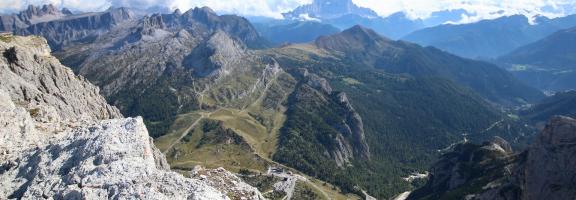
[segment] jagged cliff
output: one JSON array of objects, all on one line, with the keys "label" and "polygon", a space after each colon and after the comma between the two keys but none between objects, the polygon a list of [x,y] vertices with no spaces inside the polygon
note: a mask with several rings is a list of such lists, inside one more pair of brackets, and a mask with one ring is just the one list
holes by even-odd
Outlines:
[{"label": "jagged cliff", "polygon": [[486,143],[484,145],[462,144],[456,147],[453,152],[445,154],[432,168],[430,179],[426,186],[413,192],[408,199],[442,199],[513,200],[528,200],[549,199],[554,200],[573,199],[576,195],[575,181],[576,171],[576,162],[573,158],[576,154],[576,120],[566,117],[557,116],[550,120],[546,127],[527,150],[516,154],[512,153],[508,144],[500,138],[492,142]]},{"label": "jagged cliff", "polygon": [[355,157],[363,159],[370,159],[370,153],[369,148],[365,140],[365,134],[362,119],[359,114],[355,111],[347,97],[346,93],[334,91],[327,80],[315,74],[308,72],[308,70],[303,70],[302,75],[306,84],[317,91],[311,91],[306,89],[302,90],[294,97],[294,101],[309,105],[320,104],[321,106],[330,105],[335,105],[330,108],[339,111],[341,118],[336,120],[326,120],[325,122],[335,130],[338,134],[332,138],[334,142],[324,142],[326,153],[335,160],[338,166],[342,166],[349,163]]},{"label": "jagged cliff", "polygon": [[75,75],[51,56],[46,40],[36,37],[1,36],[0,50],[3,55],[0,59],[0,166],[0,199],[38,199],[42,198],[65,199],[141,198],[146,199],[229,199],[229,197],[251,199],[264,199],[258,190],[241,182],[231,173],[221,170],[214,177],[204,178],[187,178],[170,170],[164,156],[154,145],[141,118],[122,118],[117,109],[107,104],[98,93],[98,89],[82,78]]},{"label": "jagged cliff", "polygon": [[72,14],[68,9],[57,10],[57,8],[51,4],[47,5],[39,6],[29,5],[27,9],[17,14],[9,15],[0,15],[0,31],[11,31],[27,27],[33,24],[55,20],[60,19]]},{"label": "jagged cliff", "polygon": [[34,109],[34,107],[53,106],[61,119],[75,119],[86,118],[91,120],[117,118],[122,116],[117,109],[107,104],[103,97],[100,96],[98,88],[90,83],[82,77],[76,77],[70,69],[62,66],[58,60],[50,55],[50,49],[47,45],[46,40],[40,37],[27,37],[1,36],[5,42],[0,42],[0,47],[3,51],[3,59],[0,59],[0,87],[10,94],[13,102],[26,102],[29,109]]},{"label": "jagged cliff", "polygon": [[38,35],[46,38],[53,50],[59,50],[64,46],[76,43],[84,43],[92,41],[96,38],[103,32],[111,30],[117,25],[126,23],[135,19],[137,15],[131,10],[127,8],[111,8],[102,12],[97,12],[74,14],[66,8],[59,10],[53,5],[35,6],[31,5],[25,10],[17,14],[9,15],[0,15],[0,32],[11,32],[20,35]]},{"label": "jagged cliff", "polygon": [[64,46],[73,43],[85,43],[93,40],[99,36],[102,32],[110,30],[120,24],[126,23],[136,18],[135,14],[130,9],[124,8],[111,8],[102,12],[88,13],[76,15],[67,15],[57,20],[40,21],[33,23],[26,27],[13,30],[14,33],[20,35],[38,35],[46,38],[53,50],[59,50]]}]

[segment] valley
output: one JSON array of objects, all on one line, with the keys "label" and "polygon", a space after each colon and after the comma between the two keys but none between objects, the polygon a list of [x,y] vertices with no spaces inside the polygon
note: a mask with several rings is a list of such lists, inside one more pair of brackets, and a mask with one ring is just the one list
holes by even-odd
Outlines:
[{"label": "valley", "polygon": [[[551,159],[572,163],[576,98],[573,83],[574,14],[556,17],[513,15],[460,24],[449,24],[447,20],[461,20],[476,14],[465,9],[435,11],[427,18],[415,18],[407,10],[384,16],[351,0],[315,0],[278,13],[282,18],[273,19],[254,16],[241,16],[205,6],[186,9],[145,9],[134,7],[116,7],[90,12],[71,11],[54,5],[31,6],[17,13],[0,16],[0,58],[0,112],[0,139],[0,155],[10,160],[0,162],[0,177],[4,177],[0,191],[7,191],[0,198],[81,198],[126,197],[158,199],[399,199],[497,199],[532,200],[545,195],[554,196],[553,200],[576,196],[569,180],[553,173],[573,174],[569,165],[551,165]],[[43,181],[56,181],[55,190],[37,192]],[[22,175],[18,170],[29,170],[31,175]],[[90,153],[80,155],[83,148]]]}]

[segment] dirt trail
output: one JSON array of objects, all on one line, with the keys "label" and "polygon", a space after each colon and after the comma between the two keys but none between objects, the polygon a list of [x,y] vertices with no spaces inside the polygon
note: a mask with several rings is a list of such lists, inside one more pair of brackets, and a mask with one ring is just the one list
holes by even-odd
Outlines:
[{"label": "dirt trail", "polygon": [[200,113],[201,116],[194,122],[184,131],[182,133],[180,137],[172,142],[162,153],[166,155],[169,151],[187,135],[200,121],[206,118],[212,114],[212,112],[208,113]]}]

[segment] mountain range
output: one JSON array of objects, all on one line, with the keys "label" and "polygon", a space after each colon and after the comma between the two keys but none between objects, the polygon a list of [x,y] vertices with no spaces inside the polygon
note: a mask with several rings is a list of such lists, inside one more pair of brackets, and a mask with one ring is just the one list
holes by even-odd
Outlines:
[{"label": "mountain range", "polygon": [[[533,138],[537,128],[527,115],[516,112],[515,108],[541,102],[545,97],[542,92],[529,86],[498,65],[457,56],[434,47],[425,47],[406,41],[389,39],[376,30],[363,25],[355,25],[337,30],[330,20],[352,24],[364,20],[384,20],[368,9],[356,6],[350,1],[315,1],[284,15],[320,19],[320,22],[306,21],[273,22],[274,25],[253,25],[248,19],[234,15],[219,15],[207,7],[169,13],[142,15],[129,8],[112,8],[102,12],[73,14],[54,20],[33,23],[11,30],[16,35],[35,35],[26,38],[45,38],[54,56],[80,76],[71,76],[67,80],[85,79],[101,89],[92,89],[96,98],[115,106],[113,113],[134,118],[121,122],[111,122],[113,127],[138,127],[135,132],[146,135],[144,140],[160,156],[167,156],[156,165],[169,165],[172,169],[192,177],[192,182],[209,185],[211,189],[249,198],[353,199],[372,196],[383,199],[423,186],[403,178],[416,172],[423,173],[440,158],[440,163],[453,150],[482,148],[487,145],[474,146],[497,136],[511,143],[500,147],[509,156],[509,149],[525,149]],[[36,55],[19,57],[20,51],[33,52],[38,50],[7,48],[3,54],[7,69],[18,69],[20,59],[34,62],[44,57]],[[435,185],[437,170],[431,170],[430,182],[412,195],[442,196],[447,189],[436,190]],[[220,174],[239,184],[246,183],[239,192],[229,192],[227,187],[215,183],[220,179],[209,174]],[[41,90],[51,83],[50,79],[41,78],[35,85]],[[19,36],[1,35],[0,41],[8,43]],[[223,169],[204,173],[198,165]],[[27,96],[28,92],[22,92],[23,100],[43,102]],[[51,95],[58,101],[69,97],[56,93]],[[19,89],[1,81],[10,91]],[[42,56],[49,56],[49,50],[44,47]],[[303,36],[282,38],[282,34]],[[473,145],[469,147],[456,147],[461,143]],[[99,132],[106,125],[88,132]],[[148,139],[148,134],[153,138],[153,146]],[[342,18],[351,16],[349,23]],[[278,47],[273,44],[288,42]]]},{"label": "mountain range", "polygon": [[38,23],[50,21],[60,19],[73,14],[67,9],[58,10],[55,6],[51,5],[45,5],[41,7],[30,5],[26,10],[21,12],[17,14],[0,16],[0,31],[13,31],[13,30],[25,28],[31,25]]},{"label": "mountain range", "polygon": [[269,41],[275,44],[298,43],[304,43],[314,41],[318,37],[324,35],[328,35],[340,32],[340,30],[332,25],[314,21],[289,21],[282,20],[278,21],[273,22],[269,21],[265,23],[252,23],[261,36],[265,38]]},{"label": "mountain range", "polygon": [[535,19],[531,22],[526,16],[520,15],[514,15],[491,20],[485,20],[475,23],[454,25],[452,24],[441,25],[416,31],[402,38],[402,39],[420,44],[426,46],[433,46],[460,56],[471,58],[495,58],[506,54],[520,47],[539,40],[557,31],[576,26],[576,15],[572,15],[550,19],[542,16]]},{"label": "mountain range", "polygon": [[503,65],[520,79],[526,83],[534,87],[545,91],[554,92],[569,90],[576,88],[576,81],[575,83],[576,73],[574,70],[576,65],[576,59],[573,54],[576,50],[576,28],[561,30],[545,38],[518,48],[510,53],[499,58],[498,62],[503,63]]},{"label": "mountain range", "polygon": [[298,7],[292,11],[283,14],[285,20],[315,21],[331,25],[342,30],[347,29],[355,25],[361,25],[373,29],[384,36],[396,39],[401,37],[413,31],[423,28],[425,24],[420,20],[413,20],[407,17],[406,13],[398,12],[386,17],[381,17],[374,11],[368,8],[359,7],[351,0],[314,0],[311,4],[303,5]]}]

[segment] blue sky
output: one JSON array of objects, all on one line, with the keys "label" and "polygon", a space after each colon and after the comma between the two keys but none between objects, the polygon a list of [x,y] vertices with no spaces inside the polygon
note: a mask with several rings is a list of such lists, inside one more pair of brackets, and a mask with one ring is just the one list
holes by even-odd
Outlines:
[{"label": "blue sky", "polygon": [[[498,17],[502,15],[523,14],[528,16],[541,15],[552,17],[562,16],[575,13],[576,0],[353,0],[356,4],[373,9],[383,16],[400,11],[405,11],[413,18],[426,18],[432,12],[440,10],[453,9],[465,9],[474,15],[471,16],[465,16],[462,22],[469,22]],[[40,4],[51,3],[60,7],[66,7],[73,10],[82,11],[94,11],[103,10],[111,6],[128,6],[144,8],[155,6],[161,6],[173,9],[178,8],[185,10],[198,6],[208,6],[221,13],[233,13],[243,15],[275,17],[279,19],[281,13],[288,11],[300,5],[309,3],[313,0],[0,0],[0,11],[7,12],[20,10],[31,4]],[[502,14],[494,14],[503,10]]]}]

